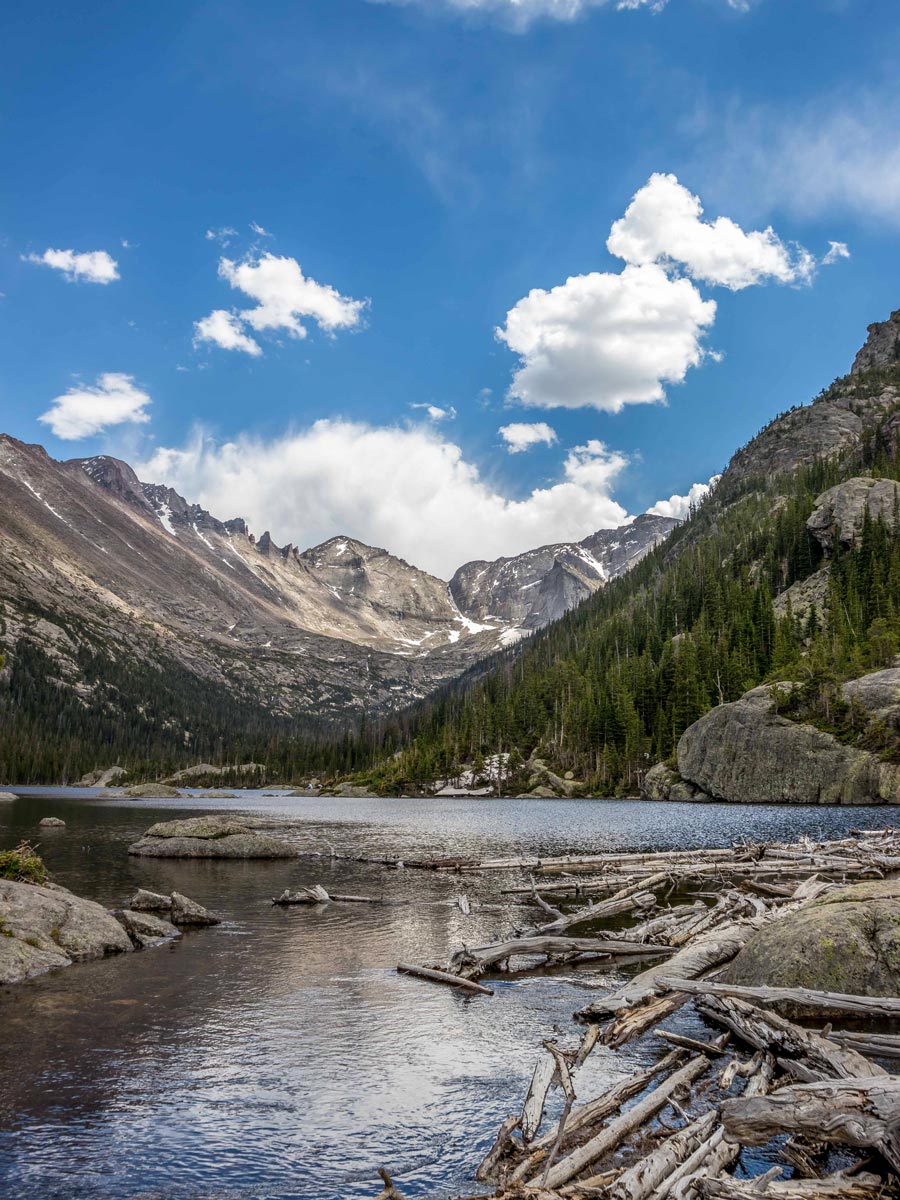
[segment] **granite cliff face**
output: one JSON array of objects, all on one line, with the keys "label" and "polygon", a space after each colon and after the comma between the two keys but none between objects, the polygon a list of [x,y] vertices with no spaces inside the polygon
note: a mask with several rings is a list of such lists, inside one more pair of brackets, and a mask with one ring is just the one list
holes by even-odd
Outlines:
[{"label": "granite cliff face", "polygon": [[0,434],[0,653],[6,657],[6,679],[18,656],[34,648],[51,660],[54,685],[93,703],[103,690],[88,664],[100,653],[127,670],[155,672],[168,663],[244,702],[286,718],[332,719],[399,709],[567,610],[627,567],[676,523],[658,518],[640,518],[626,529],[595,534],[577,547],[547,547],[516,559],[462,567],[452,586],[383,550],[340,536],[307,550],[276,545],[267,531],[256,539],[241,518],[222,521],[165,486],[142,483],[128,464],[105,455],[58,463],[39,447]]}]

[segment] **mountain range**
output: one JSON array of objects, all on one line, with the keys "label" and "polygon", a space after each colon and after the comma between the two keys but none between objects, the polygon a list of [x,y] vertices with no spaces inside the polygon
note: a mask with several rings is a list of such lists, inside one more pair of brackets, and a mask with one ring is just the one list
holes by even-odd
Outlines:
[{"label": "mountain range", "polygon": [[349,536],[337,536],[308,550],[276,545],[267,531],[257,538],[241,518],[221,520],[164,485],[141,482],[127,463],[105,455],[57,462],[42,448],[0,434],[0,646],[7,679],[26,646],[47,658],[54,687],[86,704],[99,701],[111,684],[97,657],[117,663],[117,673],[177,670],[182,680],[193,678],[284,719],[339,720],[398,710],[558,617],[630,568],[678,524],[670,518],[644,515],[622,529],[598,531],[578,543],[545,546],[515,557],[463,565],[449,583]]}]

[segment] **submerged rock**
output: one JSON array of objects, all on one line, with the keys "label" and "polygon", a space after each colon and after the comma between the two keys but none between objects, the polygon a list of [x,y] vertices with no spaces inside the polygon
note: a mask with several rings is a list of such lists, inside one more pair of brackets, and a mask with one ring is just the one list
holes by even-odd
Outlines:
[{"label": "submerged rock", "polygon": [[[900,766],[883,762],[870,752],[849,746],[815,727],[784,718],[773,711],[772,687],[763,685],[748,692],[737,701],[716,707],[685,731],[678,744],[677,758],[680,776],[714,798],[736,802],[840,804],[900,803]],[[865,678],[854,682],[865,694]],[[773,686],[789,689],[790,683]]]},{"label": "submerged rock", "polygon": [[154,783],[143,783],[124,789],[123,795],[130,798],[146,798],[150,799],[177,798],[180,794],[176,788],[167,785]]},{"label": "submerged rock", "polygon": [[140,840],[129,847],[128,854],[153,857],[247,859],[270,859],[296,857],[297,852],[292,846],[275,838],[258,833],[244,824],[226,817],[208,816],[158,823],[152,826]]},{"label": "submerged rock", "polygon": [[38,823],[39,827],[44,828],[64,828],[66,824],[65,820],[55,817],[44,817]]},{"label": "submerged rock", "polygon": [[131,940],[119,922],[101,905],[79,897],[56,885],[38,885],[0,880],[0,984],[16,983],[55,968],[67,966],[72,962],[96,959],[112,954],[129,952],[133,949]]},{"label": "submerged rock", "polygon": [[142,948],[158,944],[162,940],[180,937],[181,933],[173,923],[153,914],[125,909],[116,915],[133,942]]},{"label": "submerged rock", "polygon": [[894,879],[858,884],[839,889],[762,928],[752,936],[723,975],[726,982],[749,986],[801,987],[832,992],[877,996],[900,995],[900,880]]}]

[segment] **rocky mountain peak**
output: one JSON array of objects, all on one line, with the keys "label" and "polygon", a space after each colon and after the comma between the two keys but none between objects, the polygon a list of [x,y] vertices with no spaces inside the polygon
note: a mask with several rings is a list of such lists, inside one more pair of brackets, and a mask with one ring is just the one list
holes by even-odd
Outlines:
[{"label": "rocky mountain peak", "polygon": [[858,353],[851,369],[851,374],[856,375],[873,368],[890,366],[900,364],[900,309],[896,309],[886,321],[873,323],[868,326],[868,338]]},{"label": "rocky mountain peak", "polygon": [[133,469],[125,462],[110,456],[101,455],[88,458],[79,458],[68,460],[64,465],[68,467],[81,470],[96,484],[121,499],[140,508],[146,507],[147,502],[142,485]]}]

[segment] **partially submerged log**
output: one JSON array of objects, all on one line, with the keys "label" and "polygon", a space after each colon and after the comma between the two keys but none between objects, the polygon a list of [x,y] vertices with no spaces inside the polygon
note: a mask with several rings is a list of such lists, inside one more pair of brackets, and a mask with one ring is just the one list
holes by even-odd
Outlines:
[{"label": "partially submerged log", "polygon": [[725,996],[749,1001],[758,1007],[769,1008],[787,1007],[805,1017],[820,1017],[825,1018],[837,1016],[864,1017],[874,1019],[900,1019],[900,997],[873,997],[849,994],[823,992],[802,988],[752,987],[686,979],[666,972],[660,981],[672,990],[689,992],[693,994]]},{"label": "partially submerged log", "polygon": [[493,996],[493,990],[472,980],[436,969],[400,963],[395,969],[400,973],[482,994]]},{"label": "partially submerged log", "polygon": [[612,938],[572,938],[540,935],[542,936],[512,938],[508,940],[472,948],[467,947],[455,953],[450,962],[450,972],[458,972],[468,978],[480,976],[495,966],[513,957],[525,957],[544,955],[550,958],[564,958],[589,955],[602,958],[617,956],[645,956],[662,957],[671,954],[670,948]]},{"label": "partially submerged log", "polygon": [[765,1096],[735,1098],[724,1102],[721,1109],[722,1121],[728,1138],[745,1145],[763,1145],[776,1136],[787,1132],[807,1136],[817,1141],[875,1149],[882,1154],[896,1171],[900,1171],[900,1078],[883,1075],[872,1078],[849,1079],[793,1085]]},{"label": "partially submerged log", "polygon": [[869,1173],[861,1173],[853,1176],[842,1173],[823,1178],[811,1179],[767,1180],[762,1187],[759,1179],[739,1180],[729,1177],[698,1181],[697,1190],[702,1200],[759,1200],[762,1196],[775,1200],[876,1200],[886,1194],[883,1181],[879,1176]]}]

